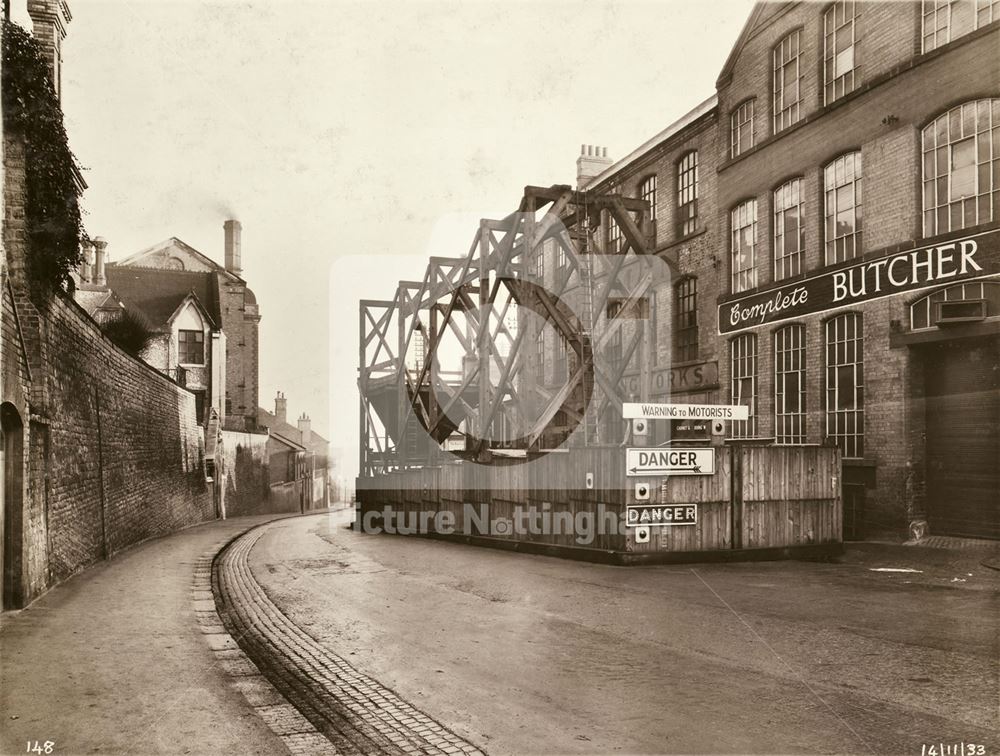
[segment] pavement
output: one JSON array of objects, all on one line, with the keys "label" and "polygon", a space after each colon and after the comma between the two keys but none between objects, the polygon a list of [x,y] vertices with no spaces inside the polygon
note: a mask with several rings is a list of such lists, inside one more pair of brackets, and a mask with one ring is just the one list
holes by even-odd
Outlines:
[{"label": "pavement", "polygon": [[212,522],[145,543],[93,567],[50,590],[24,610],[0,615],[0,754],[26,753],[29,744],[52,742],[52,754],[288,754],[284,744],[246,702],[222,664],[218,663],[197,621],[191,583],[201,556],[214,553],[238,533],[273,518],[258,517]]},{"label": "pavement", "polygon": [[616,567],[504,552],[418,538],[362,535],[346,529],[350,511],[284,519],[246,518],[210,523],[141,545],[54,588],[27,609],[0,616],[0,753],[25,753],[28,744],[52,742],[52,753],[276,754],[349,753],[920,753],[925,745],[982,743],[989,754],[999,748],[1000,573],[985,566],[995,548],[917,548],[895,544],[850,544],[835,561]]}]

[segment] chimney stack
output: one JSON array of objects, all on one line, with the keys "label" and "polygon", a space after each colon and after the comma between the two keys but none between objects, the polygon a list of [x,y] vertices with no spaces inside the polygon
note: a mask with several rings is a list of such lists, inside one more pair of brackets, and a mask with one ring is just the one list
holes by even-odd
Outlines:
[{"label": "chimney stack", "polygon": [[79,272],[82,283],[89,284],[92,278],[92,254],[94,246],[92,242],[87,242],[82,245],[82,259]]},{"label": "chimney stack", "polygon": [[95,251],[95,260],[92,283],[97,286],[107,286],[105,270],[107,241],[102,237],[99,236],[92,239]]},{"label": "chimney stack", "polygon": [[282,422],[286,422],[287,405],[287,401],[284,395],[281,391],[278,391],[275,400],[275,411],[274,413],[277,419]]},{"label": "chimney stack", "polygon": [[27,0],[27,10],[32,22],[32,35],[42,46],[44,59],[49,69],[50,76],[57,99],[61,99],[61,44],[66,35],[66,26],[72,19],[66,0]]},{"label": "chimney stack", "polygon": [[241,223],[237,220],[230,219],[224,222],[225,248],[225,269],[237,275],[242,274],[241,255],[241,232],[242,228]]},{"label": "chimney stack", "polygon": [[298,428],[301,434],[301,443],[304,445],[308,445],[311,440],[311,421],[308,415],[307,416],[304,412],[298,420]]},{"label": "chimney stack", "polygon": [[582,144],[581,153],[577,160],[577,190],[584,190],[592,179],[600,174],[614,162],[607,155],[607,148],[593,145]]}]

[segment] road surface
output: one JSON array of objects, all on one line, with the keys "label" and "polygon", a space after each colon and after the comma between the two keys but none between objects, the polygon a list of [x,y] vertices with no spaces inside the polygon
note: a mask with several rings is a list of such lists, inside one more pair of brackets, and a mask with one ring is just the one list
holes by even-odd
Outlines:
[{"label": "road surface", "polygon": [[648,567],[615,567],[503,552],[412,537],[364,535],[345,529],[345,514],[282,520],[270,526],[248,556],[253,575],[288,618],[326,646],[461,736],[492,753],[921,753],[923,744],[977,743],[996,754],[998,747],[999,574],[984,568],[951,580],[944,574],[873,572],[866,564],[790,562]]}]

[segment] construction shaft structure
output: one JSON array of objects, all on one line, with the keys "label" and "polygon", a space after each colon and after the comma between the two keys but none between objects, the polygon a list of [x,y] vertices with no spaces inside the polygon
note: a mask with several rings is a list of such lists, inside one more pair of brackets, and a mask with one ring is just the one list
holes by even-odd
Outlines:
[{"label": "construction shaft structure", "polygon": [[[422,281],[401,281],[392,300],[361,299],[359,315],[360,476],[370,477],[458,458],[485,463],[501,457],[522,456],[566,443],[589,445],[621,444],[626,435],[621,413],[623,400],[649,400],[653,333],[648,325],[650,286],[671,274],[670,263],[653,255],[649,202],[613,194],[594,194],[559,185],[547,188],[527,186],[517,210],[502,220],[483,219],[464,257],[431,257]],[[629,366],[638,363],[638,396],[625,396],[622,378]],[[552,360],[546,358],[544,346],[548,330],[554,331]],[[554,381],[544,380],[547,363]],[[546,277],[545,260],[554,262]]]}]

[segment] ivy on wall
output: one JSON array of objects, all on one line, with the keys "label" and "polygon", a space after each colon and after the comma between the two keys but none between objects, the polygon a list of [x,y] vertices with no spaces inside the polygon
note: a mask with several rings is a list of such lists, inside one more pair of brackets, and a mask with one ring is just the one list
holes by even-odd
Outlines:
[{"label": "ivy on wall", "polygon": [[82,261],[81,245],[88,240],[82,223],[79,199],[82,191],[76,161],[69,147],[61,110],[40,45],[26,30],[5,19],[2,28],[2,102],[4,131],[24,134],[26,154],[26,180],[25,219],[28,248],[28,272],[33,282],[40,287],[52,290],[69,286],[71,273]]}]

